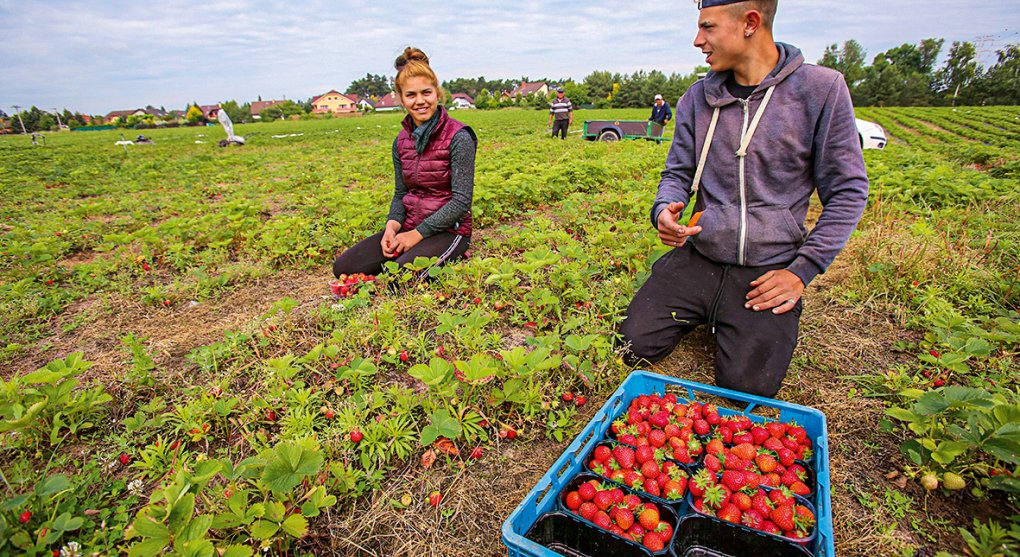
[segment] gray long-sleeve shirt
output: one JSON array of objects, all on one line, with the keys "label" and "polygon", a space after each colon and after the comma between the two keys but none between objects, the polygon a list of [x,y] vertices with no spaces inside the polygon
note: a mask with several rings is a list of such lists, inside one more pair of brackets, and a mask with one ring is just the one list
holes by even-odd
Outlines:
[{"label": "gray long-sleeve shirt", "polygon": [[[828,267],[847,242],[866,206],[869,183],[855,124],[852,101],[842,76],[831,69],[805,64],[800,50],[779,42],[780,63],[746,101],[732,97],[724,85],[730,72],[714,73],[695,83],[678,102],[674,136],[651,213],[653,227],[666,204],[677,202],[689,203],[693,179],[714,109],[720,108],[719,119],[702,177],[696,206],[704,212],[698,224],[704,230],[692,238],[694,248],[718,263],[753,266],[783,264],[806,284]],[[736,154],[743,134],[761,106],[766,90],[776,86],[742,162]],[[804,223],[811,196],[816,189],[824,207],[815,227],[808,235]]]},{"label": "gray long-sleeve shirt", "polygon": [[[450,165],[452,198],[437,211],[415,228],[424,238],[449,229],[462,220],[470,212],[473,194],[475,155],[476,145],[469,129],[463,128],[453,136],[450,146]],[[397,140],[393,141],[392,152],[395,180],[395,189],[387,219],[403,223],[406,215],[402,200],[408,189],[402,178],[402,164],[398,153]]]}]

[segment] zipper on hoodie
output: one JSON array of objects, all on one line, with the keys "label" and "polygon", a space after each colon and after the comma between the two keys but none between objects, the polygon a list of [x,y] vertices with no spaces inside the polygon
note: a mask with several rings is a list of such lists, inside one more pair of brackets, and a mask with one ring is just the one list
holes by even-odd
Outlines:
[{"label": "zipper on hoodie", "polygon": [[[743,266],[745,257],[746,234],[747,224],[747,210],[745,172],[745,157],[738,156],[739,162],[739,172],[740,218],[740,226],[738,236],[738,265]],[[738,99],[741,104],[743,112],[743,118],[742,129],[740,137],[740,142],[742,145],[745,135],[747,134],[749,122],[749,100],[742,99]]]}]

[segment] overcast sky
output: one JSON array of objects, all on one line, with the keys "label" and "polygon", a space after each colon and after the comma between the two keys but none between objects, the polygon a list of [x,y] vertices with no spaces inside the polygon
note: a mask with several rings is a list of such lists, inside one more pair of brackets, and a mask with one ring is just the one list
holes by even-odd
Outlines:
[{"label": "overcast sky", "polygon": [[[522,76],[581,79],[595,69],[629,73],[640,69],[687,73],[703,60],[692,44],[698,12],[691,0],[626,2],[553,0],[518,2],[421,1],[404,5],[384,1],[170,0],[161,2],[135,1],[0,0],[0,17],[4,32],[0,47],[0,108],[9,113],[12,105],[65,108],[94,114],[153,105],[179,110],[192,100],[205,105],[232,99],[242,102],[263,98],[305,99],[335,88],[343,92],[350,82],[369,73],[391,75],[393,58],[409,43],[427,51],[440,78],[477,77],[518,79]],[[934,37],[946,39],[943,55],[954,39],[976,42],[985,65],[994,62],[996,48],[1020,41],[1020,0],[781,0],[775,38],[801,47],[809,63],[818,61],[826,45],[856,38],[868,52],[867,60],[890,47]]]}]

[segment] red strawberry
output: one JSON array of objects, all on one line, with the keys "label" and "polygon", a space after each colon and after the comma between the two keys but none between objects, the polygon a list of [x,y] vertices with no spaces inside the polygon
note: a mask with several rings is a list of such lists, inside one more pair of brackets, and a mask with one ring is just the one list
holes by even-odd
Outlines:
[{"label": "red strawberry", "polygon": [[757,452],[755,448],[752,444],[744,443],[740,443],[729,450],[743,460],[750,460],[754,458]]},{"label": "red strawberry", "polygon": [[22,524],[28,523],[31,519],[32,518],[32,514],[31,512],[26,510],[27,511],[22,512],[19,517],[19,522]]},{"label": "red strawberry", "polygon": [[680,446],[675,449],[672,454],[673,459],[686,464],[690,464],[694,462],[694,459],[692,459],[688,450],[685,446]]},{"label": "red strawberry", "polygon": [[791,531],[795,529],[794,518],[794,508],[792,504],[784,504],[772,510],[769,516],[772,521],[783,531]]},{"label": "red strawberry", "polygon": [[635,454],[634,450],[622,445],[618,445],[612,449],[613,455],[621,467],[625,469],[630,469],[634,468],[635,462]]},{"label": "red strawberry", "polygon": [[763,490],[759,490],[756,494],[752,496],[752,508],[760,513],[764,517],[768,517],[773,509],[774,506]]},{"label": "red strawberry", "polygon": [[764,441],[770,437],[770,433],[766,428],[759,426],[755,426],[751,428],[750,432],[754,440],[754,445],[761,445]]},{"label": "red strawberry", "polygon": [[662,538],[663,542],[668,543],[672,537],[674,532],[672,527],[669,523],[661,520],[659,525],[656,529],[655,532],[659,534]]},{"label": "red strawberry", "polygon": [[405,350],[407,349],[401,350],[399,354],[399,358],[401,362],[407,362],[409,358],[409,354],[407,350]]},{"label": "red strawberry", "polygon": [[751,528],[760,529],[764,519],[763,515],[757,510],[752,508],[743,512],[741,519],[742,524]]},{"label": "red strawberry", "polygon": [[631,528],[626,531],[625,536],[635,541],[640,543],[646,533],[646,529],[639,524],[633,524]]},{"label": "red strawberry", "polygon": [[574,399],[575,406],[580,407],[585,405],[586,403],[586,397],[582,395],[577,395]]},{"label": "red strawberry", "polygon": [[661,487],[659,483],[656,479],[650,478],[644,482],[643,490],[649,494],[657,497],[661,497],[662,493]]},{"label": "red strawberry", "polygon": [[736,491],[731,495],[730,500],[741,512],[746,512],[752,508],[752,500],[749,494],[742,491]]},{"label": "red strawberry", "polygon": [[727,470],[722,473],[720,480],[722,484],[732,491],[739,491],[748,485],[748,477],[744,472],[740,471]]},{"label": "red strawberry", "polygon": [[[798,530],[802,530],[809,533],[814,526],[816,521],[814,514],[806,507],[802,505],[795,505],[795,512],[794,521]],[[801,537],[807,537],[806,536],[799,536]]]},{"label": "red strawberry", "polygon": [[644,510],[638,515],[638,521],[645,530],[653,530],[658,526],[660,519],[660,515],[658,509],[652,505],[646,505]]},{"label": "red strawberry", "polygon": [[579,509],[583,501],[577,491],[572,491],[568,493],[565,499],[565,503],[568,508],[572,510],[576,510]]},{"label": "red strawberry", "polygon": [[791,504],[793,503],[792,498],[788,491],[784,489],[776,489],[769,492],[768,497],[774,504],[776,506]]},{"label": "red strawberry", "polygon": [[716,455],[710,453],[705,456],[704,461],[704,468],[714,473],[719,472],[722,468],[722,463]]},{"label": "red strawberry", "polygon": [[600,491],[596,493],[593,501],[600,511],[604,511],[608,510],[612,506],[613,502],[613,496],[607,491]]},{"label": "red strawberry", "polygon": [[625,531],[629,529],[635,523],[635,518],[631,510],[624,507],[615,507],[611,513],[610,516],[619,527]]},{"label": "red strawberry", "polygon": [[355,429],[350,432],[350,440],[355,444],[359,443],[364,438],[362,433],[359,429]]},{"label": "red strawberry", "polygon": [[712,439],[705,445],[704,449],[707,454],[721,455],[725,453],[725,447],[721,439]]},{"label": "red strawberry", "polygon": [[782,532],[777,525],[770,520],[764,520],[759,528],[766,533],[777,535],[781,535]]},{"label": "red strawberry", "polygon": [[569,392],[564,392],[562,395],[562,400],[566,402],[571,402],[574,398],[574,397],[573,393],[568,391]]},{"label": "red strawberry", "polygon": [[723,425],[718,428],[716,432],[719,436],[723,443],[731,443],[733,435],[733,431],[727,426]]},{"label": "red strawberry", "polygon": [[270,409],[267,409],[264,414],[266,419],[266,420],[272,422],[276,421],[277,416],[274,410]]},{"label": "red strawberry", "polygon": [[777,439],[781,439],[786,433],[786,424],[781,422],[767,422],[766,427],[771,436]]},{"label": "red strawberry", "polygon": [[788,486],[793,493],[798,495],[805,496],[809,496],[811,493],[811,489],[807,485],[800,481],[796,481]]},{"label": "red strawberry", "polygon": [[785,448],[779,438],[772,437],[763,442],[763,447],[768,450],[775,452]]},{"label": "red strawberry", "polygon": [[605,463],[612,455],[611,449],[607,446],[601,445],[595,448],[594,454],[595,460]]},{"label": "red strawberry", "polygon": [[119,457],[119,462],[123,465],[127,466],[130,462],[130,457],[129,455],[125,453],[121,453]]},{"label": "red strawberry", "polygon": [[595,514],[592,520],[598,527],[609,530],[611,527],[611,520],[609,516],[605,511],[599,510]]},{"label": "red strawberry", "polygon": [[717,511],[716,516],[721,519],[732,523],[739,524],[741,521],[741,511],[737,506],[731,503],[726,503]]},{"label": "red strawberry", "polygon": [[787,434],[795,440],[800,444],[804,444],[807,439],[807,435],[806,431],[803,427],[799,426],[787,426]]},{"label": "red strawberry", "polygon": [[703,497],[705,493],[705,490],[714,485],[715,485],[716,479],[714,473],[704,468],[698,471],[691,480],[688,485],[688,488],[695,497]]},{"label": "red strawberry", "polygon": [[649,444],[656,448],[662,447],[666,442],[667,438],[664,432],[660,430],[652,430],[648,435]]},{"label": "red strawberry", "polygon": [[694,432],[700,435],[707,435],[710,430],[710,425],[706,420],[702,419],[696,419],[693,425]]},{"label": "red strawberry", "polygon": [[633,511],[641,504],[640,498],[635,495],[629,494],[627,496],[626,494],[622,503],[625,507]]},{"label": "red strawberry", "polygon": [[468,457],[473,460],[480,460],[483,456],[483,451],[482,447],[478,446],[473,449]]},{"label": "red strawberry", "polygon": [[635,452],[635,458],[637,463],[643,465],[647,462],[653,460],[655,456],[653,448],[649,445],[642,445],[644,446],[639,446]]},{"label": "red strawberry", "polygon": [[734,435],[732,439],[733,443],[739,444],[743,443],[752,444],[754,440],[752,435],[748,432],[742,432]]},{"label": "red strawberry", "polygon": [[757,454],[755,458],[755,462],[760,472],[766,474],[775,471],[778,462],[773,456],[767,453]]},{"label": "red strawberry", "polygon": [[779,462],[784,466],[788,467],[795,463],[795,454],[789,448],[783,447],[777,451]]},{"label": "red strawberry", "polygon": [[662,551],[665,547],[664,541],[658,533],[654,532],[648,532],[643,537],[642,544],[647,548],[654,552]]},{"label": "red strawberry", "polygon": [[686,484],[682,483],[679,481],[670,479],[663,484],[662,489],[664,497],[668,500],[674,500],[681,499],[684,495]]},{"label": "red strawberry", "polygon": [[657,463],[653,460],[648,460],[641,465],[641,474],[647,478],[657,478],[661,471]]},{"label": "red strawberry", "polygon": [[594,516],[598,511],[597,507],[593,502],[587,501],[582,503],[578,510],[578,514],[583,518],[587,520],[592,520]]},{"label": "red strawberry", "polygon": [[650,416],[648,419],[649,424],[654,427],[660,429],[664,429],[669,423],[669,418],[670,414],[665,411],[660,411]]},{"label": "red strawberry", "polygon": [[438,491],[433,491],[430,495],[428,500],[430,505],[436,508],[440,503],[442,499],[442,494]]}]

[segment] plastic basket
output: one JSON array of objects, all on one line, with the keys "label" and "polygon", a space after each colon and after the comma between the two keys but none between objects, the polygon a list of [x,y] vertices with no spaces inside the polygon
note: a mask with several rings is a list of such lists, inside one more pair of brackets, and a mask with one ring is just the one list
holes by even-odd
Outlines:
[{"label": "plastic basket", "polygon": [[816,557],[834,557],[829,470],[829,451],[825,416],[815,409],[643,371],[634,371],[598,411],[593,418],[525,497],[502,525],[502,538],[510,557],[554,557],[559,554],[526,537],[539,518],[556,507],[558,494],[572,478],[582,471],[585,458],[606,435],[612,420],[638,395],[669,390],[688,400],[704,400],[705,396],[721,397],[746,404],[741,410],[720,406],[720,414],[746,413],[754,422],[764,422],[769,420],[752,413],[759,407],[778,409],[780,421],[795,422],[804,427],[812,441],[814,449],[810,463],[814,471],[817,487],[815,496],[816,538],[811,549]]},{"label": "plastic basket", "polygon": [[755,557],[803,557],[812,555],[801,546],[759,533],[748,533],[732,524],[695,515],[688,515],[681,520],[674,539],[673,552],[676,557],[739,557],[751,555]]},{"label": "plastic basket", "polygon": [[[609,555],[623,557],[652,557],[652,553],[645,548],[625,540],[562,511],[543,514],[526,534],[526,542],[538,544],[549,555],[563,555],[569,557],[597,557],[603,555]],[[527,552],[510,555],[529,555]]]}]

